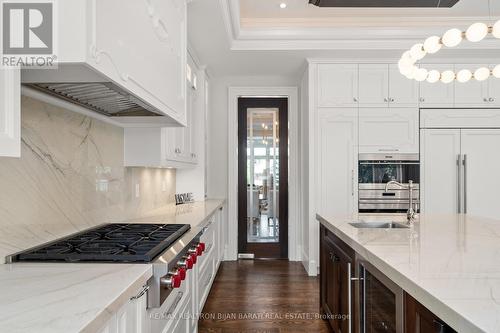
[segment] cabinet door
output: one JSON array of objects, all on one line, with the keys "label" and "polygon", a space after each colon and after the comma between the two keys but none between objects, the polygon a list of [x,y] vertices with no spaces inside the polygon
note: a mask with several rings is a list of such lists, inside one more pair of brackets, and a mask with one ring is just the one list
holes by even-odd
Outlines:
[{"label": "cabinet door", "polygon": [[21,139],[20,135],[21,119],[21,115],[20,70],[16,69],[0,69],[0,156],[20,157],[20,147]]},{"label": "cabinet door", "polygon": [[460,130],[456,129],[423,129],[421,132],[421,156],[421,173],[420,177],[421,181],[420,186],[422,207],[421,211],[427,214],[436,213],[445,213],[456,214],[459,210],[459,180],[460,174],[457,162],[461,151],[460,142]]},{"label": "cabinet door", "polygon": [[317,123],[318,129],[316,142],[318,143],[316,164],[318,169],[316,183],[318,203],[317,202],[318,212],[327,216],[344,215],[349,215],[357,211],[357,180],[357,176],[358,134],[358,110],[355,108],[346,108],[342,109],[319,109]]},{"label": "cabinet door", "polygon": [[359,149],[360,153],[387,152],[419,153],[418,124],[418,108],[359,108]]},{"label": "cabinet door", "polygon": [[[445,84],[441,82],[431,83],[424,81],[420,83],[420,98],[419,102],[421,108],[444,107],[453,107],[454,103],[454,96],[455,92],[454,88],[455,82]],[[454,70],[454,65],[444,65],[424,64],[423,66],[428,69],[435,69],[442,72],[446,70]]]},{"label": "cabinet door", "polygon": [[358,106],[358,65],[354,64],[320,64],[317,69],[318,71],[317,75],[318,79],[317,86],[317,104],[321,107],[341,107]]},{"label": "cabinet door", "polygon": [[500,188],[500,178],[495,176],[498,172],[500,164],[500,152],[498,148],[500,145],[500,129],[462,129],[461,145],[462,155],[465,162],[463,165],[463,198],[464,212],[471,215],[481,216],[491,218],[498,218],[500,215],[500,208],[497,189]]},{"label": "cabinet door", "polygon": [[389,66],[389,107],[418,107],[419,94],[418,83],[416,80],[411,80],[407,78],[400,73],[397,65],[391,64]]},{"label": "cabinet door", "polygon": [[[455,107],[484,107],[489,106],[488,95],[488,80],[483,81],[479,81],[472,79],[464,83],[461,83],[455,80]],[[482,64],[478,65],[464,64],[459,64],[454,66],[457,72],[462,69],[466,69],[473,70],[480,67],[489,66]]]},{"label": "cabinet door", "polygon": [[[334,315],[339,313],[340,300],[339,267],[338,262],[340,259],[335,254],[335,250],[332,243],[322,237],[321,240],[320,276],[321,280],[321,305],[323,312],[329,316],[329,323],[334,332],[338,332],[339,326],[339,321],[334,319]],[[322,235],[325,229],[322,227]]]},{"label": "cabinet door", "polygon": [[409,295],[405,293],[405,333],[454,333],[455,331],[445,324],[439,318]]},{"label": "cabinet door", "polygon": [[384,64],[359,64],[359,107],[388,107],[389,87],[389,78],[388,65]]},{"label": "cabinet door", "polygon": [[[493,77],[495,76],[489,76],[491,77],[487,80],[488,88],[488,104],[493,107],[499,107],[500,105],[500,79]],[[495,65],[490,65],[489,69],[490,68],[494,68]]]}]

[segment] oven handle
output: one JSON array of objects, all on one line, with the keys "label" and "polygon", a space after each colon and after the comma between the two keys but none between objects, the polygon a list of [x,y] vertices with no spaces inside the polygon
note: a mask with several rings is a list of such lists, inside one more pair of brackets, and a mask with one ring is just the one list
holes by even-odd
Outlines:
[{"label": "oven handle", "polygon": [[369,161],[367,162],[359,162],[360,165],[386,165],[390,164],[397,165],[418,165],[421,163],[417,162],[404,162],[386,161]]}]

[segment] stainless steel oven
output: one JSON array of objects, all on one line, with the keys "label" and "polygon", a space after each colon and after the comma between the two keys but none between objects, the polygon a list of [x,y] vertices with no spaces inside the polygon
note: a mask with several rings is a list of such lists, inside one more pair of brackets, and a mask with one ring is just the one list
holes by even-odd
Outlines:
[{"label": "stainless steel oven", "polygon": [[409,195],[408,190],[399,188],[392,188],[387,192],[385,192],[385,186],[389,181],[394,180],[407,185],[410,179],[414,182],[414,200],[417,213],[419,210],[419,189],[420,171],[419,154],[359,154],[358,178],[359,194],[358,211],[361,213],[402,213],[408,211],[409,201]]}]

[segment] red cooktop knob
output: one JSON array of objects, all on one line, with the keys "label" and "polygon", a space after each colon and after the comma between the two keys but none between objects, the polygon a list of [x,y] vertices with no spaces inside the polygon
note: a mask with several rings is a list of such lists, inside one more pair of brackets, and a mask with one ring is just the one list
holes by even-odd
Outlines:
[{"label": "red cooktop knob", "polygon": [[173,275],[172,278],[172,288],[179,288],[181,284],[181,277],[177,274],[178,275]]},{"label": "red cooktop knob", "polygon": [[205,244],[204,242],[200,242],[198,245],[199,248],[201,248],[201,251],[204,252],[206,248]]},{"label": "red cooktop knob", "polygon": [[195,253],[191,253],[190,256],[194,265],[195,264],[197,263],[197,254]]},{"label": "red cooktop knob", "polygon": [[191,269],[193,266],[193,261],[190,255],[188,257],[187,255],[186,261],[186,265],[187,269]]},{"label": "red cooktop knob", "polygon": [[200,244],[199,243],[196,247],[196,254],[199,256],[201,256],[203,252],[203,250]]},{"label": "red cooktop knob", "polygon": [[177,269],[177,273],[181,280],[185,280],[186,276],[186,269],[184,267],[180,267]]}]

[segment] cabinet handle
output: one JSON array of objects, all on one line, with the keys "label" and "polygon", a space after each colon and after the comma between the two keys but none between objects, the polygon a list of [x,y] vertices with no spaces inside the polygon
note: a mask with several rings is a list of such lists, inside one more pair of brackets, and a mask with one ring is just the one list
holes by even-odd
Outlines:
[{"label": "cabinet handle", "polygon": [[351,173],[351,195],[354,196],[354,171],[352,168]]},{"label": "cabinet handle", "polygon": [[183,296],[184,293],[181,291],[179,291],[174,301],[166,313],[167,316],[169,316],[173,314]]},{"label": "cabinet handle", "polygon": [[420,100],[419,98],[420,102],[425,102],[425,98],[421,97],[420,96]]},{"label": "cabinet handle", "polygon": [[463,175],[464,173],[463,181],[464,197],[463,202],[464,202],[463,206],[463,210],[464,214],[467,214],[467,154],[464,154],[463,159]]},{"label": "cabinet handle", "polygon": [[495,99],[490,97],[489,100],[489,102],[494,102]]},{"label": "cabinet handle", "polygon": [[349,261],[347,264],[347,268],[348,294],[348,332],[351,333],[351,324],[352,326],[351,317],[352,295],[351,284],[351,264]]},{"label": "cabinet handle", "polygon": [[433,319],[433,322],[434,326],[439,330],[436,332],[441,333],[445,333],[445,325],[439,321],[435,319]]},{"label": "cabinet handle", "polygon": [[457,208],[459,215],[461,212],[461,156],[459,153],[457,156]]},{"label": "cabinet handle", "polygon": [[394,102],[395,101],[394,98],[390,98],[390,102]]},{"label": "cabinet handle", "polygon": [[358,100],[355,96],[353,99],[354,102],[358,102]]},{"label": "cabinet handle", "polygon": [[385,149],[381,148],[382,149],[378,149],[378,151],[385,152],[397,152],[400,150],[397,148],[391,149],[387,148],[389,149]]},{"label": "cabinet handle", "polygon": [[487,98],[483,98],[484,103],[485,102],[488,102],[488,99]]},{"label": "cabinet handle", "polygon": [[384,102],[388,102],[389,101],[388,98],[384,98]]},{"label": "cabinet handle", "polygon": [[135,300],[140,298],[148,291],[150,287],[149,285],[144,285],[146,286],[143,286],[142,290],[136,295],[130,298],[130,300]]}]

